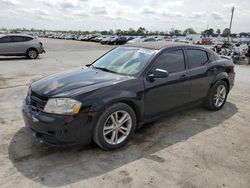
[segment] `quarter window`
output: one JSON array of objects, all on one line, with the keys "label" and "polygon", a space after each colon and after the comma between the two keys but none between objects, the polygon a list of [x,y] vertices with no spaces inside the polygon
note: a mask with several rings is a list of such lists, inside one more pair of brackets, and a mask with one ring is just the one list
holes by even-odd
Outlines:
[{"label": "quarter window", "polygon": [[179,72],[185,70],[185,64],[183,50],[175,50],[167,52],[166,52],[162,54],[157,58],[156,62],[156,66],[155,68],[163,69],[168,71],[170,73]]},{"label": "quarter window", "polygon": [[208,60],[207,52],[202,50],[192,49],[188,49],[187,52],[187,54],[189,66],[190,69],[194,68],[199,67],[205,64]]}]

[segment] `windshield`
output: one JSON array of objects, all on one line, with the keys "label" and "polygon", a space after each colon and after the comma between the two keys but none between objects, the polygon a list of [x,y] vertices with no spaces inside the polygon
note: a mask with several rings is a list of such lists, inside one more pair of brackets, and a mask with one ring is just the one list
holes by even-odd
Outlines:
[{"label": "windshield", "polygon": [[94,68],[101,69],[105,71],[111,72],[119,74],[123,74],[132,76],[140,72],[146,65],[151,56],[156,52],[156,50],[131,47],[119,47],[111,51],[99,59],[93,64],[92,64]]}]

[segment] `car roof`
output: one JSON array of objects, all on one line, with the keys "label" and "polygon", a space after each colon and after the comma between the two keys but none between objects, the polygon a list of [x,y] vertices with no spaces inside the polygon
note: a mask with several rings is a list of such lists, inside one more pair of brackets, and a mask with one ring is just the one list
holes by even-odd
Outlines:
[{"label": "car roof", "polygon": [[130,44],[124,45],[128,47],[133,47],[146,48],[151,49],[158,50],[171,47],[199,47],[205,49],[206,49],[206,48],[191,44],[182,43],[176,42],[160,41],[155,41],[151,42],[143,42]]}]

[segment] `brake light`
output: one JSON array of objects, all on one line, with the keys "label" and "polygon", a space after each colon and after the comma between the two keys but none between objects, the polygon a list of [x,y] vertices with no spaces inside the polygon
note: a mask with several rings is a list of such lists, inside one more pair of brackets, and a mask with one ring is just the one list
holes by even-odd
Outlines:
[{"label": "brake light", "polygon": [[229,68],[230,72],[234,72],[234,68],[235,66],[236,65],[233,64],[229,65]]}]

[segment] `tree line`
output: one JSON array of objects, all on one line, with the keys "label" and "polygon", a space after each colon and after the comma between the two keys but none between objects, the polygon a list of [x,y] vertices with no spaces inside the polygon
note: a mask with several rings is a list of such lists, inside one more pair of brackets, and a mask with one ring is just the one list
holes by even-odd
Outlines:
[{"label": "tree line", "polygon": [[[189,34],[197,34],[197,32],[192,28],[188,28],[183,31],[178,29],[171,29],[171,31],[150,31],[144,28],[145,27],[140,27],[137,29],[130,28],[127,30],[118,29],[114,30],[101,30],[103,31],[97,30],[92,31],[72,30],[66,30],[68,31],[62,30],[49,30],[30,28],[32,29],[23,28],[9,29],[5,28],[1,28],[0,31],[6,31],[14,33],[23,32],[59,32],[63,33],[80,34],[84,35],[89,34],[101,33],[103,35],[118,35],[139,36],[143,36],[143,35],[147,36],[152,35],[173,36],[185,36]],[[226,37],[229,35],[235,38],[237,34],[235,33],[230,34],[230,30],[227,28],[221,31],[220,29],[214,30],[212,27],[201,32],[201,35],[206,36],[216,36],[221,35],[222,37]],[[240,32],[239,35],[250,36],[250,32]]]}]

